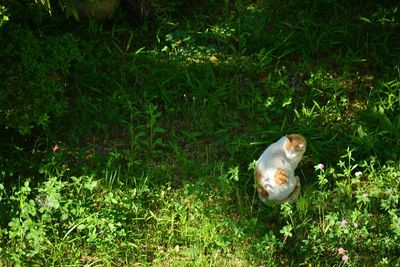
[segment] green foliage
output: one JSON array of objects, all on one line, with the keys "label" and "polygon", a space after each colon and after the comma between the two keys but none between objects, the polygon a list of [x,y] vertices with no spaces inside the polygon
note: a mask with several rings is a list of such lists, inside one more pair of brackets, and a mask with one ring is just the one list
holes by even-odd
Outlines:
[{"label": "green foliage", "polygon": [[368,108],[359,115],[360,119],[355,132],[353,139],[359,146],[362,151],[369,154],[372,151],[381,157],[386,159],[399,160],[400,146],[399,147],[400,129],[400,117],[399,113],[400,99],[400,83],[397,79],[389,82],[383,83],[377,85],[378,88],[372,92],[373,97],[369,104]]},{"label": "green foliage", "polygon": [[357,166],[351,157],[348,162],[340,161],[337,168],[328,167],[328,171],[320,170],[322,175],[332,185],[327,188],[322,185],[312,195],[306,196],[316,205],[305,210],[298,210],[299,213],[306,212],[305,214],[295,216],[304,217],[311,213],[320,218],[304,225],[293,225],[300,235],[294,239],[300,238],[302,243],[300,253],[308,253],[305,257],[306,262],[317,262],[328,265],[332,265],[344,255],[349,257],[349,263],[356,266],[365,263],[367,259],[376,264],[387,261],[397,265],[399,248],[396,241],[399,237],[398,232],[399,225],[395,226],[399,212],[397,208],[398,197],[394,192],[398,186],[398,179],[399,171],[398,164],[389,164],[378,168],[374,159],[368,160]]},{"label": "green foliage", "polygon": [[2,87],[0,95],[0,101],[1,105],[0,114],[1,125],[19,130],[23,134],[29,134],[34,127],[47,128],[52,121],[59,118],[67,112],[68,100],[65,93],[69,76],[74,65],[78,63],[82,60],[78,45],[78,40],[71,34],[66,33],[55,37],[51,36],[45,38],[36,36],[32,31],[16,27],[9,32],[2,32],[2,39],[10,40],[6,43],[3,42],[0,57],[2,64],[0,75],[2,78]]},{"label": "green foliage", "polygon": [[4,6],[0,5],[0,29],[9,19],[7,10]]},{"label": "green foliage", "polygon": [[[79,261],[78,256],[79,244],[86,243],[90,249],[105,249],[104,244],[110,246],[116,243],[116,238],[120,243],[125,234],[120,221],[116,221],[115,217],[124,218],[129,215],[121,211],[115,216],[116,208],[120,211],[122,207],[118,197],[111,193],[104,192],[99,194],[95,194],[98,183],[90,177],[71,177],[69,182],[64,182],[55,177],[51,177],[36,189],[31,187],[28,180],[8,198],[4,199],[2,204],[10,206],[11,218],[5,233],[8,237],[7,248],[3,252],[6,257],[17,263],[28,262],[35,263],[42,263],[62,265]],[[48,258],[47,253],[53,254],[68,248],[71,258],[67,259],[63,257],[55,258]],[[98,203],[101,194],[101,204]],[[103,244],[98,243],[101,238]]]},{"label": "green foliage", "polygon": [[[52,17],[34,16],[11,0],[0,13],[9,17],[0,27],[0,67],[1,86],[0,97],[0,206],[0,260],[2,265],[57,265],[133,266],[138,264],[161,266],[291,266],[303,265],[340,266],[384,265],[395,266],[400,264],[399,155],[400,112],[398,6],[367,1],[360,2],[334,1],[176,1],[131,1],[142,9],[141,20],[133,19],[131,11],[121,9],[111,22],[102,24],[92,21],[76,23],[55,12]],[[294,204],[264,206],[255,195],[253,174],[255,161],[268,145],[287,133],[300,133],[307,138],[307,151],[296,172],[302,182],[302,192]]]}]

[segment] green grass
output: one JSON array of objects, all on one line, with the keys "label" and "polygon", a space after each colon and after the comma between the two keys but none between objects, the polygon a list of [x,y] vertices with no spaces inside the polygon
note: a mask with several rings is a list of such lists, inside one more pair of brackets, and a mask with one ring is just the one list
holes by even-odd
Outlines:
[{"label": "green grass", "polygon": [[[328,266],[361,265],[400,266],[400,211],[398,207],[400,195],[400,129],[399,22],[398,5],[339,1],[210,1],[202,3],[173,1],[144,19],[132,19],[132,14],[124,7],[107,23],[68,20],[55,8],[52,18],[34,5],[22,6],[16,1],[7,2],[0,10],[0,40],[8,40],[0,43],[0,169],[0,263],[5,266],[279,266],[317,265]],[[254,162],[268,145],[287,133],[300,133],[307,138],[307,151],[297,171],[302,183],[302,194],[294,204],[263,206],[254,194],[253,177]],[[314,168],[322,162],[325,169]]]}]

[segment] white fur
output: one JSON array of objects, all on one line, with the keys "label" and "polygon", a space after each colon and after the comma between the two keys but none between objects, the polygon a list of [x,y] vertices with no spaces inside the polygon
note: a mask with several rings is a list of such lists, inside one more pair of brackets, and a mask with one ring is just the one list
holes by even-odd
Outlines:
[{"label": "white fur", "polygon": [[[285,136],[271,145],[263,152],[258,161],[256,167],[262,176],[261,186],[267,190],[268,194],[268,200],[285,200],[294,190],[296,184],[300,182],[294,175],[294,171],[298,165],[304,152],[300,153],[293,150],[285,151],[284,146],[286,142],[289,142],[288,138]],[[284,169],[288,176],[288,182],[283,185],[276,184],[274,177],[278,168]]]}]

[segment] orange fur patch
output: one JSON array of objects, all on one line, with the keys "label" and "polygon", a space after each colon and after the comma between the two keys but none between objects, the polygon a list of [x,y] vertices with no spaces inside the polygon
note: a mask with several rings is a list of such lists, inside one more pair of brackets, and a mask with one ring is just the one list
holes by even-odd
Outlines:
[{"label": "orange fur patch", "polygon": [[265,199],[267,199],[269,195],[267,190],[265,189],[261,186],[263,177],[262,176],[262,175],[258,168],[257,167],[255,171],[255,175],[257,186],[257,191],[260,196]]},{"label": "orange fur patch", "polygon": [[257,188],[257,191],[260,196],[265,199],[267,199],[269,195],[267,191],[268,190],[266,190],[263,188]]},{"label": "orange fur patch", "polygon": [[283,185],[287,183],[288,181],[288,176],[285,170],[284,170],[280,168],[278,168],[276,172],[274,177],[275,181],[278,185]]},{"label": "orange fur patch", "polygon": [[286,149],[284,150],[288,150],[291,148],[299,146],[306,146],[306,142],[304,137],[300,135],[296,134],[289,134],[291,135],[287,135],[289,142],[285,142],[284,148]]}]

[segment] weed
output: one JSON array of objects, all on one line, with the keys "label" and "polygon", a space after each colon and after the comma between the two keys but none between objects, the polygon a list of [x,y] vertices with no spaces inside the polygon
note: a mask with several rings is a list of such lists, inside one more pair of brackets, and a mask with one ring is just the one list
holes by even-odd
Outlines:
[{"label": "weed", "polygon": [[[142,17],[136,19],[123,7],[111,21],[104,23],[68,20],[56,12],[50,17],[33,9],[34,5],[7,1],[0,8],[0,46],[0,127],[0,205],[5,208],[0,213],[0,262],[4,265],[87,265],[116,266],[152,265],[159,266],[274,266],[320,265],[324,266],[399,265],[400,245],[399,175],[399,60],[398,5],[371,1],[352,3],[340,1],[206,1],[201,3],[177,1],[130,1],[134,12]],[[255,160],[270,143],[289,133],[301,133],[307,140],[307,151],[296,172],[302,182],[302,192],[294,204],[264,206],[255,196],[253,175]]]}]

